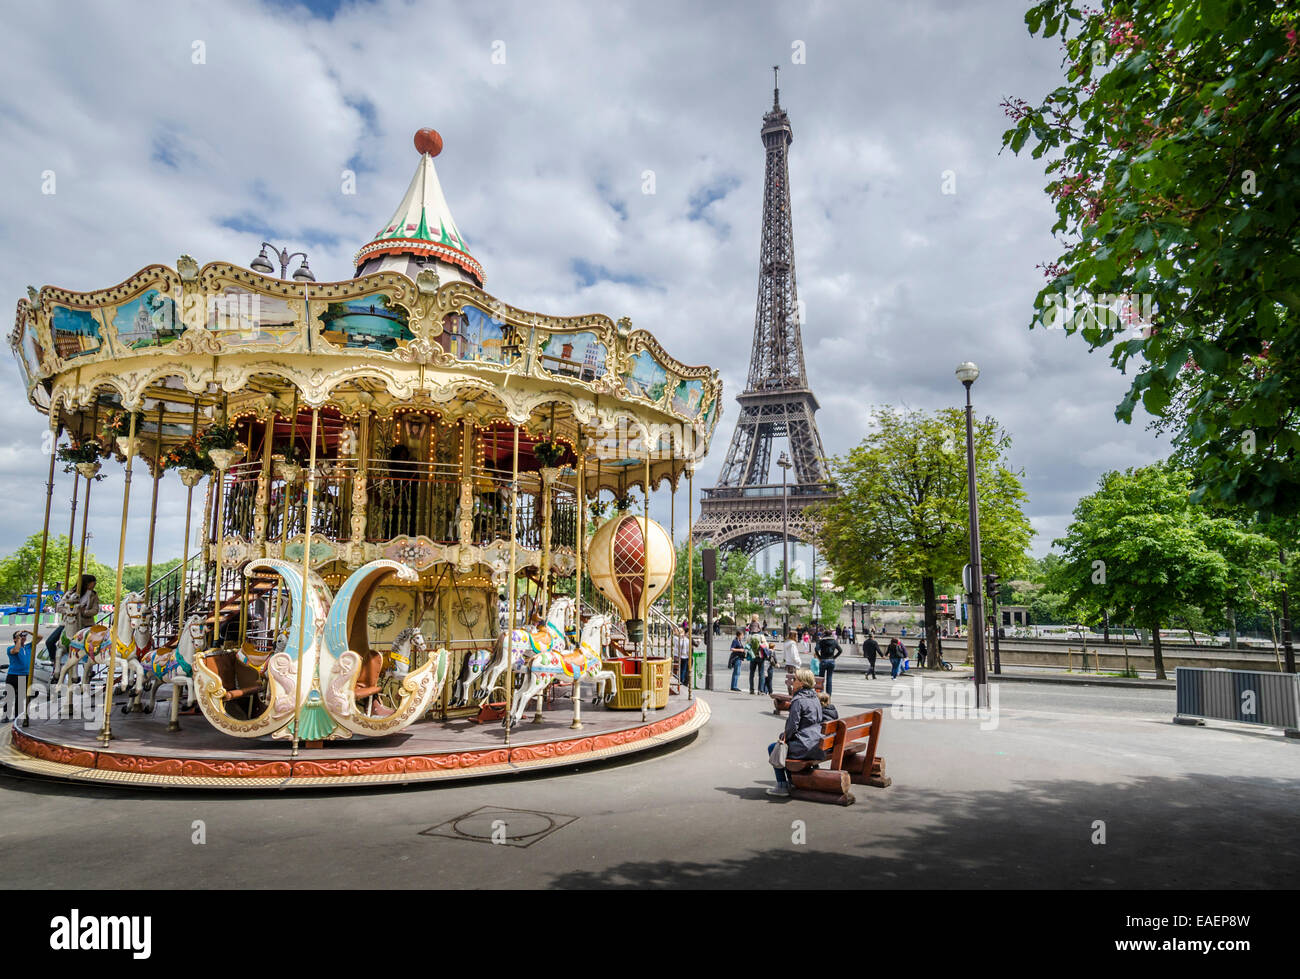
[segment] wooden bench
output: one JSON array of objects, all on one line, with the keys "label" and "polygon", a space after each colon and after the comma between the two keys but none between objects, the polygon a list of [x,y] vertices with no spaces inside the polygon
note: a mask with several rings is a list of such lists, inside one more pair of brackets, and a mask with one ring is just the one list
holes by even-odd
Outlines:
[{"label": "wooden bench", "polygon": [[[822,762],[787,759],[786,770],[790,781],[792,797],[807,801],[824,802],[847,806],[857,801],[850,791],[851,783],[884,788],[893,783],[885,774],[885,762],[876,753],[883,713],[877,710],[825,722],[822,729],[823,736],[820,747],[829,757]],[[829,764],[829,769],[816,768],[821,764]]]},{"label": "wooden bench", "polygon": [[[773,713],[779,715],[788,710],[793,697],[793,689],[794,675],[789,673],[785,674],[787,691],[785,694],[772,693],[773,707]],[[815,678],[815,691],[821,693],[824,688],[825,677],[820,675]]]}]

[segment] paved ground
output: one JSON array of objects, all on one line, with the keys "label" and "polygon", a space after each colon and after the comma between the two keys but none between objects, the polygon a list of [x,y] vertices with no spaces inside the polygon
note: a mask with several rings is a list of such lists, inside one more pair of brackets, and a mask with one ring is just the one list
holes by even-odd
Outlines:
[{"label": "paved ground", "polygon": [[[771,887],[787,885],[937,887],[1293,887],[1300,883],[1300,843],[1295,832],[1294,801],[1300,788],[1300,744],[1273,733],[1223,725],[1195,728],[1172,725],[1173,691],[1020,684],[1000,687],[996,729],[981,720],[886,716],[881,749],[896,783],[886,790],[855,786],[859,804],[846,808],[767,798],[766,746],[781,727],[765,698],[730,693],[719,671],[711,724],[692,741],[658,755],[566,775],[353,794],[178,794],[116,791],[0,777],[0,887],[156,887],[162,882],[205,887],[295,887],[706,886]],[[483,807],[546,811],[551,818],[488,811],[458,824],[465,833],[490,836],[494,819],[504,819],[506,836],[560,826],[527,847],[420,833]],[[834,683],[841,710],[894,703],[893,683],[842,675]],[[927,678],[942,693],[970,687],[968,681]],[[194,820],[203,820],[206,844],[194,844]],[[1105,845],[1092,842],[1104,821]]]}]

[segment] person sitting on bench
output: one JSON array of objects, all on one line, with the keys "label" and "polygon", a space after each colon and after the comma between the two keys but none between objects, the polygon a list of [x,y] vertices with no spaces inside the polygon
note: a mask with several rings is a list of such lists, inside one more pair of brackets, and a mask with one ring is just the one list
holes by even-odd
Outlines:
[{"label": "person sitting on bench", "polygon": [[[822,706],[815,688],[815,679],[810,669],[800,668],[794,672],[793,694],[784,731],[780,739],[787,745],[787,758],[809,761],[822,761],[827,757],[821,747],[824,717]],[[790,794],[786,770],[782,767],[775,768],[776,786],[767,790],[767,795],[786,796]],[[768,749],[770,757],[776,746],[775,741]]]}]

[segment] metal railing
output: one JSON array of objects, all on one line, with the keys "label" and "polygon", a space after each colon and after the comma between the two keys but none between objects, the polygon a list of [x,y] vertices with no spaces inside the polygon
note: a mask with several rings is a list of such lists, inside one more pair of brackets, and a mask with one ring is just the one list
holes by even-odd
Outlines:
[{"label": "metal railing", "polygon": [[[364,539],[381,542],[403,537],[424,537],[439,543],[460,543],[463,478],[459,466],[403,460],[371,460],[367,463],[364,520]],[[328,460],[318,465],[311,531],[332,540],[348,540],[352,535],[353,501],[358,465],[354,460]],[[510,537],[510,473],[498,470],[476,469],[471,471],[470,543],[484,545]],[[231,467],[226,476],[223,534],[252,541],[256,524],[257,490],[261,463],[247,462]],[[270,540],[291,539],[303,533],[306,516],[306,480],[288,484],[273,471],[267,493],[266,538]],[[541,550],[544,525],[541,478],[532,472],[520,474],[516,538],[521,547]],[[578,515],[575,487],[561,478],[552,484],[551,548],[575,547]]]}]

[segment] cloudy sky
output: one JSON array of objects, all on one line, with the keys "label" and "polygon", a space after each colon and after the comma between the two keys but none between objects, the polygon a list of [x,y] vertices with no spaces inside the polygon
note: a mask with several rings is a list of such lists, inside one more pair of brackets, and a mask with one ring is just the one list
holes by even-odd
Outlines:
[{"label": "cloudy sky", "polygon": [[[962,402],[953,368],[965,358],[978,361],[977,408],[998,417],[1014,438],[1013,460],[1025,473],[1038,555],[1062,532],[1074,503],[1106,469],[1145,463],[1165,452],[1140,415],[1127,427],[1112,416],[1127,381],[1077,339],[1027,328],[1042,274],[1034,265],[1057,257],[1040,163],[999,153],[1004,95],[1035,99],[1060,82],[1058,42],[1028,37],[1021,0],[771,3],[436,3],[432,2],[33,3],[9,7],[0,41],[0,249],[0,292],[15,303],[28,287],[107,288],[154,261],[173,265],[178,254],[247,264],[264,238],[307,250],[318,281],[350,277],[353,254],[391,215],[416,165],[413,131],[434,126],[446,141],[437,165],[448,202],[495,295],[522,308],[557,314],[606,313],[652,331],[681,359],[721,369],[729,402],[697,486],[712,484],[727,447],[747,369],[755,303],[763,166],[760,119],[771,103],[771,65],[781,64],[781,94],[795,133],[790,158],[798,287],[807,314],[802,333],[826,451],[839,454],[863,438],[871,407],[888,403],[930,410]],[[44,419],[27,404],[11,361],[0,394],[0,491],[6,502],[0,552],[41,528]],[[109,563],[116,555],[120,475],[97,484],[93,550]],[[178,553],[184,492],[164,479],[158,559]],[[143,561],[148,492],[136,489],[126,558]],[[58,475],[54,527],[65,532],[71,476]],[[342,194],[343,170],[356,171],[356,194]],[[40,192],[45,170],[56,173],[56,194]],[[956,193],[943,194],[943,172],[954,172]],[[654,171],[654,194],[643,193],[645,170]]]}]

